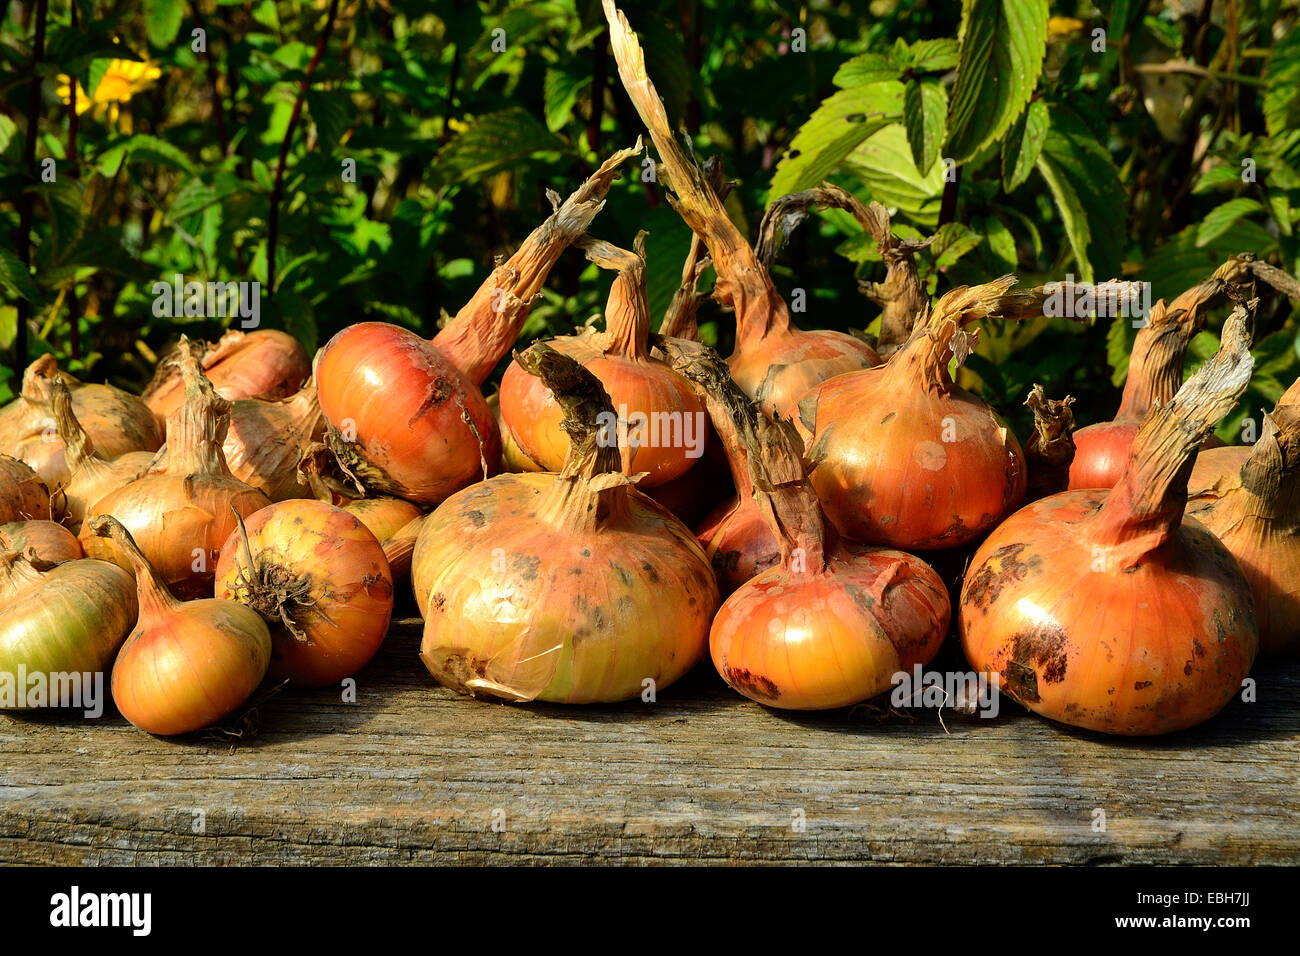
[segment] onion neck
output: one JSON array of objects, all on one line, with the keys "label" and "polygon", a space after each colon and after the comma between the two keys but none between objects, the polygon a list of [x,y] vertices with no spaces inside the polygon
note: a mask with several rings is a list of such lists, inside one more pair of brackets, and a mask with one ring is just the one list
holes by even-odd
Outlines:
[{"label": "onion neck", "polygon": [[1244,498],[1237,507],[1268,522],[1273,527],[1291,531],[1300,530],[1300,404],[1281,404],[1266,418],[1263,433],[1240,472],[1240,486],[1231,496]]},{"label": "onion neck", "polygon": [[0,551],[0,601],[8,602],[41,583],[43,577],[31,558],[16,551]]},{"label": "onion neck", "polygon": [[181,373],[185,384],[185,402],[169,419],[167,425],[168,458],[165,471],[179,475],[213,475],[231,477],[222,449],[229,427],[230,403],[218,394],[200,368],[199,359],[193,350],[185,349],[180,358]]},{"label": "onion neck", "polygon": [[1118,549],[1121,567],[1130,567],[1166,542],[1181,523],[1187,500],[1187,485],[1199,446],[1218,421],[1230,411],[1247,386],[1254,363],[1250,353],[1252,302],[1248,308],[1239,306],[1225,324],[1220,350],[1187,382],[1170,402],[1152,408],[1143,419],[1133,443],[1127,465],[1118,483],[1111,491],[1096,518],[1095,539],[1102,546]]},{"label": "onion neck", "polygon": [[158,578],[152,565],[142,553],[131,535],[117,519],[109,515],[100,515],[89,519],[90,530],[99,537],[110,539],[129,563],[136,580],[141,622],[146,619],[146,609],[155,612],[173,612],[180,608],[181,604]]},{"label": "onion neck", "polygon": [[1025,446],[1026,467],[1028,475],[1028,499],[1035,500],[1066,490],[1070,468],[1077,448],[1073,439],[1074,421],[1071,406],[1074,400],[1070,395],[1060,401],[1048,399],[1041,385],[1035,383],[1025,403],[1034,416],[1034,429]]},{"label": "onion neck", "polygon": [[97,457],[92,441],[76,417],[73,408],[70,391],[62,381],[55,380],[53,388],[53,408],[56,433],[63,442],[66,463],[70,473],[75,473],[89,461]]},{"label": "onion neck", "polygon": [[525,241],[509,261],[499,263],[471,299],[431,341],[470,382],[479,387],[516,342],[533,300],[538,296],[551,268],[566,248],[583,235],[602,205],[619,166],[642,150],[639,140],[635,148],[616,152],[561,205],[557,195],[548,192],[555,210]]},{"label": "onion neck", "polygon": [[646,270],[643,251],[644,231],[636,236],[636,253],[623,250],[603,241],[591,239],[582,240],[577,243],[585,252],[588,259],[603,268],[617,271],[610,291],[605,312],[606,326],[604,353],[642,362],[650,357],[647,344],[651,323],[646,283]]},{"label": "onion neck", "polygon": [[1161,300],[1153,307],[1147,325],[1139,331],[1134,343],[1121,403],[1115,420],[1130,421],[1140,420],[1155,404],[1166,404],[1173,399],[1182,382],[1185,354],[1194,331],[1194,313],[1166,308]]}]

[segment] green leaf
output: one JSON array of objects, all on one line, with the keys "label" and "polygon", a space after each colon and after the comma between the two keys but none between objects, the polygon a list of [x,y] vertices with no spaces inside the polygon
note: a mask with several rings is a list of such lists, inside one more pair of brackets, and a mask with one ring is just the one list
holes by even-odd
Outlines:
[{"label": "green leaf", "polygon": [[1264,75],[1266,86],[1262,105],[1266,126],[1270,136],[1280,136],[1286,131],[1300,126],[1300,30],[1291,29],[1287,36],[1274,46],[1269,56]]},{"label": "green leaf", "polygon": [[182,0],[146,0],[144,6],[146,30],[151,44],[155,47],[164,47],[170,45],[175,39],[183,18],[184,6]]},{"label": "green leaf", "polygon": [[1245,197],[1240,197],[1229,200],[1210,212],[1201,222],[1197,230],[1197,246],[1203,246],[1224,233],[1240,218],[1255,212],[1263,211],[1264,207],[1256,200]]},{"label": "green leaf", "polygon": [[858,146],[885,127],[901,118],[903,107],[903,85],[895,79],[839,91],[823,101],[799,130],[778,165],[769,192],[769,200],[815,186],[824,179]]},{"label": "green leaf", "polygon": [[0,284],[11,296],[24,299],[36,305],[42,301],[41,292],[28,269],[8,246],[0,246]]},{"label": "green leaf", "polygon": [[355,113],[349,96],[346,92],[315,89],[308,89],[305,98],[309,113],[317,128],[319,146],[326,152],[331,151],[341,143],[343,136],[352,124]]},{"label": "green leaf", "polygon": [[945,134],[948,101],[946,91],[938,81],[910,79],[906,83],[904,101],[904,118],[909,143],[917,170],[923,173],[931,169],[938,157],[939,149]]},{"label": "green leaf", "polygon": [[845,161],[845,169],[868,188],[872,197],[887,206],[899,209],[919,225],[932,228],[937,222],[944,183],[943,179],[944,163],[936,162],[924,175],[916,168],[904,126],[896,122],[879,131],[855,149]]},{"label": "green leaf", "polygon": [[929,250],[933,256],[935,269],[941,271],[953,265],[963,256],[978,246],[984,237],[963,224],[953,222],[945,224],[935,234],[935,240]]},{"label": "green leaf", "polygon": [[911,45],[910,53],[910,68],[916,71],[935,72],[949,70],[957,66],[959,49],[957,42],[950,38],[938,38],[940,39],[921,40]]},{"label": "green leaf", "polygon": [[1017,120],[1010,134],[1002,141],[1001,172],[1004,192],[1012,192],[1028,178],[1040,154],[1050,126],[1050,119],[1047,104],[1041,100],[1033,100]]},{"label": "green leaf", "polygon": [[185,172],[193,172],[189,157],[181,150],[165,140],[145,134],[137,134],[124,141],[119,141],[112,144],[99,156],[98,164],[102,172],[109,176],[118,167],[123,159],[139,160],[173,168]]},{"label": "green leaf", "polygon": [[1132,349],[1138,329],[1134,328],[1132,320],[1121,316],[1114,319],[1107,333],[1107,358],[1112,370],[1111,381],[1114,386],[1122,386],[1126,380]]},{"label": "green leaf", "polygon": [[1251,251],[1263,257],[1276,248],[1276,240],[1249,220],[1240,220],[1229,229],[1204,246],[1197,245],[1197,225],[1189,226],[1165,241],[1148,256],[1142,270],[1141,278],[1152,283],[1152,298],[1169,300],[1210,276],[1214,270],[1231,256],[1242,251]]},{"label": "green leaf", "polygon": [[1275,192],[1268,196],[1270,212],[1282,235],[1291,236],[1293,231],[1292,222],[1292,211],[1288,196],[1281,192]]},{"label": "green leaf", "polygon": [[898,79],[902,67],[891,54],[871,53],[864,53],[850,59],[839,68],[833,78],[833,83],[843,89],[850,89]]},{"label": "green leaf", "polygon": [[443,186],[483,177],[511,165],[521,159],[542,152],[567,152],[566,144],[535,119],[528,109],[516,107],[476,118],[470,127],[446,144],[435,159],[432,172],[435,180]]},{"label": "green leaf", "polygon": [[1006,225],[995,216],[987,216],[982,219],[977,227],[984,235],[988,242],[990,251],[1001,267],[1000,272],[1014,272],[1018,267],[1018,259],[1015,238]]},{"label": "green leaf", "polygon": [[1047,37],[1048,0],[963,0],[957,80],[952,93],[946,154],[962,164],[1003,135],[1029,101],[1042,69]]},{"label": "green leaf", "polygon": [[1121,257],[1121,244],[1116,240],[1124,235],[1126,196],[1109,153],[1085,125],[1065,109],[1057,109],[1035,167],[1047,182],[1060,214],[1083,281],[1092,282],[1118,276]]},{"label": "green leaf", "polygon": [[547,70],[543,85],[543,97],[547,128],[553,132],[558,132],[569,122],[579,92],[592,81],[589,74],[552,68]]},{"label": "green leaf", "polygon": [[1202,194],[1225,184],[1238,185],[1242,183],[1242,168],[1229,165],[1216,165],[1199,176],[1193,188],[1193,194]]}]

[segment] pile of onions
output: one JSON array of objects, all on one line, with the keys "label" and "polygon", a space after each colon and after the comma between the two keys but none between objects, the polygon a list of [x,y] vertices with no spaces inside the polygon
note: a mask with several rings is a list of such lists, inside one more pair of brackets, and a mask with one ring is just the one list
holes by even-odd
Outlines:
[{"label": "pile of onions", "polygon": [[26,369],[21,396],[0,411],[0,452],[27,462],[42,478],[51,490],[61,488],[69,479],[63,444],[56,433],[53,404],[53,384],[60,379],[71,391],[73,412],[102,457],[113,459],[130,452],[158,450],[161,443],[161,433],[150,410],[135,396],[108,385],[86,384],[59,370],[53,355],[44,355]]},{"label": "pile of onions", "polygon": [[497,470],[501,453],[497,423],[478,388],[513,345],[550,268],[571,242],[583,235],[599,209],[620,164],[641,151],[622,150],[610,158],[531,235],[513,257],[497,267],[472,298],[431,342],[399,326],[372,322],[355,324],[336,334],[316,357],[315,374],[321,408],[329,425],[328,440],[342,467],[370,494],[394,495],[430,505]]},{"label": "pile of onions", "polygon": [[215,345],[190,344],[183,338],[172,351],[160,361],[154,377],[143,393],[143,398],[160,423],[164,423],[185,401],[185,389],[181,368],[181,356],[197,345],[201,349],[200,364],[220,396],[228,400],[255,398],[274,400],[290,396],[302,386],[310,374],[310,359],[303,347],[294,337],[284,332],[270,329],[246,332],[231,329]]},{"label": "pile of onions", "polygon": [[[1069,474],[1069,489],[1113,488],[1128,465],[1130,448],[1143,418],[1153,406],[1171,401],[1182,382],[1185,354],[1191,340],[1203,325],[1206,311],[1224,290],[1226,281],[1217,273],[1211,278],[1184,292],[1167,307],[1162,299],[1153,306],[1148,321],[1135,338],[1120,406],[1114,420],[1084,427],[1075,432],[1076,453]],[[1222,444],[1214,435],[1208,435],[1206,448]]]},{"label": "pile of onions", "polygon": [[737,325],[736,348],[728,361],[734,380],[769,412],[786,410],[795,399],[813,385],[839,374],[876,365],[880,361],[870,346],[850,335],[828,330],[806,331],[796,327],[766,268],[729,217],[703,172],[688,160],[674,138],[662,102],[646,73],[643,50],[623,15],[610,0],[602,0],[611,33],[611,45],[625,89],[650,133],[676,194],[674,206],[694,232],[704,239],[718,277],[712,296],[735,311]]},{"label": "pile of onions", "polygon": [[314,386],[308,384],[289,397],[276,400],[250,398],[230,401],[230,423],[222,452],[233,476],[276,501],[312,496],[312,487],[297,470],[298,462],[308,447],[324,436],[324,423]]},{"label": "pile of onions", "polygon": [[70,527],[78,529],[87,510],[108,494],[133,481],[145,472],[154,461],[155,453],[146,451],[129,452],[111,461],[105,460],[98,455],[92,440],[76,417],[69,389],[60,380],[53,384],[53,409],[56,432],[63,445],[69,477],[62,490],[64,498],[63,521]]},{"label": "pile of onions", "polygon": [[[110,564],[94,560],[71,560],[51,568],[10,551],[0,552],[0,675],[7,675],[16,692],[21,667],[29,675],[44,674],[47,685],[52,674],[99,673],[106,671],[138,615],[134,581],[128,573]],[[49,706],[57,701],[46,700],[25,700],[27,706]]]},{"label": "pile of onions", "polygon": [[1257,654],[1258,634],[1250,586],[1228,549],[1199,522],[1185,518],[1187,481],[1199,444],[1245,389],[1252,370],[1247,309],[1238,307],[1225,325],[1220,351],[1181,387],[1174,400],[1149,411],[1133,444],[1129,463],[1115,488],[1067,491],[1027,505],[996,529],[977,551],[963,586],[959,616],[962,644],[972,666],[998,676],[1000,689],[1038,714],[1078,727],[1124,735],[1161,734],[1190,727],[1213,716],[1237,693]]},{"label": "pile of onions", "polygon": [[745,450],[755,496],[780,548],[780,563],[742,584],[723,604],[712,624],[710,646],[713,662],[727,683],[741,694],[770,707],[811,711],[848,706],[889,690],[897,674],[932,661],[946,635],[952,610],[943,582],[923,560],[903,552],[848,543],[827,529],[815,494],[805,474],[801,440],[789,421],[768,419],[728,377],[725,364],[710,349],[670,345],[676,368],[697,383],[720,432],[726,417]]},{"label": "pile of onions", "polygon": [[95,536],[112,539],[115,552],[124,556],[135,576],[139,613],[134,628],[118,654],[112,673],[112,694],[119,712],[136,727],[156,735],[178,735],[201,729],[224,719],[248,699],[267,673],[271,647],[269,630],[260,615],[235,601],[208,598],[181,603],[160,580],[125,528],[109,515],[87,519],[86,526]]},{"label": "pile of onions", "polygon": [[[617,272],[605,310],[606,332],[590,330],[552,340],[548,344],[592,372],[606,389],[617,412],[623,474],[645,474],[637,485],[651,489],[681,476],[699,460],[708,438],[704,410],[689,386],[662,361],[653,357],[648,346],[651,320],[645,282],[646,270],[640,233],[635,254],[592,238],[578,241],[590,261]],[[561,427],[563,409],[543,382],[513,361],[502,378],[500,397],[502,417],[526,456],[547,471],[558,471],[564,464],[570,440]]]},{"label": "pile of onions", "polygon": [[392,614],[394,592],[392,578],[379,542],[357,517],[324,502],[306,499],[276,503],[250,516],[226,542],[217,561],[215,597],[234,600],[257,611],[270,625],[272,652],[270,670],[273,677],[313,686],[336,683],[355,673],[371,659],[384,638]]},{"label": "pile of onions", "polygon": [[[199,368],[196,355],[187,351],[180,362],[186,382],[186,401],[168,422],[166,460],[156,469],[100,499],[86,510],[86,519],[99,515],[112,515],[126,527],[163,582],[183,600],[211,594],[217,555],[236,525],[236,515],[247,516],[271,503],[265,494],[232,477],[221,452],[229,421],[229,403],[217,394]],[[132,559],[120,549],[118,538],[96,535],[85,521],[80,535],[86,554],[130,568]]]},{"label": "pile of onions", "polygon": [[541,376],[564,406],[571,451],[562,473],[503,474],[452,496],[426,520],[416,548],[412,576],[425,624],[420,658],[438,681],[463,693],[486,694],[513,701],[540,700],[567,703],[614,702],[664,688],[686,673],[702,657],[719,596],[710,566],[690,531],[669,513],[632,487],[632,479],[621,473],[619,450],[600,423],[613,412],[607,393],[591,373],[541,342],[519,356],[521,367]]},{"label": "pile of onions", "polygon": [[798,404],[799,422],[809,444],[810,477],[830,521],[850,539],[908,549],[937,550],[962,546],[993,527],[1024,498],[1026,483],[1025,461],[1018,441],[1002,419],[982,400],[955,385],[949,373],[950,359],[964,360],[973,339],[963,328],[994,313],[1015,277],[1006,276],[985,285],[955,288],[940,299],[928,320],[919,324],[908,343],[882,367],[845,374],[812,389]]},{"label": "pile of onions", "polygon": [[18,553],[45,565],[55,565],[84,557],[84,552],[76,536],[63,525],[47,520],[27,520],[0,524],[0,551]]},{"label": "pile of onions", "polygon": [[46,484],[36,472],[26,463],[5,455],[0,455],[0,524],[34,519],[47,520],[52,517],[51,497]]},{"label": "pile of onions", "polygon": [[[1187,512],[1215,533],[1236,558],[1252,588],[1258,621],[1261,654],[1295,654],[1300,651],[1300,380],[1296,380],[1271,415],[1266,416],[1262,434],[1241,463],[1203,488],[1191,487]],[[1202,453],[1202,458],[1236,450],[1224,448]]]}]

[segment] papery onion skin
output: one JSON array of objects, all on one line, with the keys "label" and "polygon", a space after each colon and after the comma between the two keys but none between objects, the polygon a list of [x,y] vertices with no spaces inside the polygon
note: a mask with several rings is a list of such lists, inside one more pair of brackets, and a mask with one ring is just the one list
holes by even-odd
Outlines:
[{"label": "papery onion skin", "polygon": [[[440,681],[460,691],[571,704],[622,701],[642,695],[648,679],[660,691],[689,671],[705,652],[709,622],[718,602],[717,587],[699,545],[680,522],[644,495],[629,490],[626,516],[590,532],[557,534],[554,527],[528,519],[557,478],[551,474],[501,475],[451,497],[426,520],[413,570],[417,599],[427,620],[421,658]],[[505,665],[521,647],[536,648],[541,656],[517,666]],[[690,595],[668,607],[665,595]]]},{"label": "papery onion skin", "polygon": [[1189,498],[1203,492],[1224,476],[1237,474],[1251,456],[1251,447],[1231,445],[1205,449],[1198,454],[1188,484]]},{"label": "papery onion skin", "polygon": [[224,544],[216,566],[215,597],[238,601],[259,611],[270,625],[272,642],[271,676],[309,686],[334,684],[356,673],[373,657],[385,637],[392,613],[394,592],[391,573],[378,540],[356,516],[323,502],[307,499],[276,503],[248,517],[245,522],[249,552],[244,551],[244,534],[237,530]]},{"label": "papery onion skin", "polygon": [[733,378],[747,394],[759,401],[768,413],[789,414],[791,407],[813,387],[840,375],[879,366],[879,356],[866,343],[844,334],[825,330],[794,330],[798,334],[782,335],[771,333],[752,344],[738,342],[736,351],[728,360]]},{"label": "papery onion skin", "polygon": [[931,662],[946,636],[951,612],[947,591],[938,576],[919,558],[897,551],[845,543],[828,554],[825,571],[808,573],[773,567],[744,584],[724,602],[711,628],[710,651],[714,664],[727,683],[744,696],[775,709],[820,710],[849,706],[889,690],[896,674]]},{"label": "papery onion skin", "polygon": [[[0,583],[0,672],[16,684],[20,666],[29,675],[46,674],[47,687],[52,675],[101,673],[109,669],[117,651],[137,618],[137,602],[132,575],[106,562],[82,559],[69,561],[42,573],[26,565],[20,573],[26,580]],[[26,563],[12,554],[0,558],[10,568],[15,562]]]},{"label": "papery onion skin", "polygon": [[50,495],[45,483],[35,471],[26,463],[5,455],[0,455],[0,523],[30,520],[47,520],[51,518],[51,506]]},{"label": "papery onion skin", "polygon": [[[310,374],[310,359],[302,345],[292,336],[279,330],[263,329],[249,332],[233,329],[224,334],[219,342],[202,349],[201,365],[219,395],[230,401],[255,398],[272,401],[288,397],[299,390]],[[184,387],[172,352],[161,362],[153,380],[145,390],[144,399],[161,424],[184,402]]]},{"label": "papery onion skin", "polygon": [[780,563],[781,554],[779,542],[751,497],[724,502],[696,528],[696,533],[716,573],[721,593],[728,596],[746,582]]},{"label": "papery onion skin", "polygon": [[232,476],[267,495],[273,502],[311,496],[312,488],[298,475],[297,464],[307,447],[324,437],[325,425],[314,387],[308,385],[289,397],[273,401],[254,398],[231,401],[229,430],[223,445],[223,453]]},{"label": "papery onion skin", "polygon": [[55,522],[46,520],[30,520],[0,524],[0,551],[11,551],[35,557],[40,562],[55,565],[84,557],[84,552],[76,536],[65,527]]},{"label": "papery onion skin", "polygon": [[394,582],[410,576],[415,547],[427,516],[422,513],[400,529],[392,536],[381,542]]}]

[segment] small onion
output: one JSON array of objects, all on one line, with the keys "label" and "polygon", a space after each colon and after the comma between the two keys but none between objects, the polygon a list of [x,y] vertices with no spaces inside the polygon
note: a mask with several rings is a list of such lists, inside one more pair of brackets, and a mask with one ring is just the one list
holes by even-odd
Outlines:
[{"label": "small onion", "polygon": [[118,653],[111,678],[114,702],[124,717],[138,728],[157,735],[178,735],[202,729],[228,716],[247,699],[266,675],[271,651],[271,638],[265,622],[256,612],[232,600],[204,599],[181,603],[159,579],[127,530],[110,515],[88,518],[85,525],[94,536],[110,538],[135,574],[139,613],[134,629]]},{"label": "small onion", "polygon": [[4,523],[34,519],[48,520],[52,517],[51,498],[46,484],[30,466],[23,462],[5,455],[0,455],[0,522]]},{"label": "small onion", "polygon": [[65,527],[55,522],[46,520],[30,520],[0,524],[0,551],[11,551],[28,556],[45,565],[55,565],[84,557],[84,552],[77,537]]},{"label": "small onion", "polygon": [[403,499],[388,497],[355,499],[341,506],[343,510],[357,518],[373,535],[379,543],[385,542],[423,514],[422,510],[414,504]]},{"label": "small onion", "polygon": [[[235,515],[249,515],[271,503],[267,496],[232,477],[221,451],[229,421],[229,403],[216,394],[198,366],[196,355],[186,352],[181,368],[187,379],[187,401],[169,420],[166,460],[161,467],[105,496],[86,511],[86,518],[104,514],[112,515],[125,525],[164,583],[184,600],[212,593],[216,555],[237,524]],[[80,535],[85,553],[131,568],[129,556],[121,552],[117,539],[93,534],[85,521]]]},{"label": "small onion", "polygon": [[719,595],[709,565],[690,531],[668,512],[632,488],[631,480],[620,472],[617,443],[602,442],[601,416],[614,412],[606,392],[591,373],[541,342],[519,356],[520,365],[543,376],[567,409],[571,452],[562,474],[504,474],[453,495],[424,521],[411,573],[425,622],[420,658],[438,681],[462,693],[485,694],[513,701],[539,700],[569,703],[613,702],[639,696],[649,684],[661,690],[686,673],[702,656]]},{"label": "small onion", "polygon": [[225,543],[217,563],[215,597],[237,601],[257,611],[270,624],[272,644],[271,676],[313,686],[335,683],[355,673],[371,659],[384,638],[392,614],[394,592],[391,574],[378,541],[357,517],[323,502],[307,499],[276,503],[251,515]]},{"label": "small onion", "polygon": [[[31,561],[12,552],[0,553],[0,707],[50,706],[59,702],[49,699],[50,683],[56,676],[105,672],[137,617],[135,586],[130,575],[116,566],[97,560],[71,560],[41,572]],[[20,673],[43,675],[47,697],[35,703],[29,694],[17,692]],[[6,700],[10,689],[16,696]]]}]

